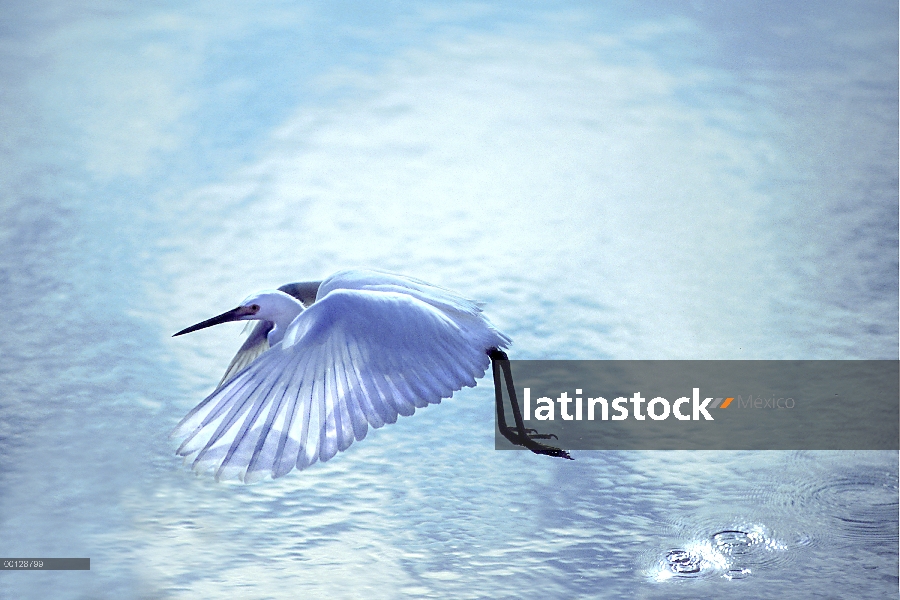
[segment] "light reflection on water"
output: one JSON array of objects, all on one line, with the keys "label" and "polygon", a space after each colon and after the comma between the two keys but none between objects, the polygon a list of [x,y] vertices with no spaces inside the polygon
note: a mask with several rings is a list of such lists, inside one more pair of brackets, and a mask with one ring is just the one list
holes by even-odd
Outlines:
[{"label": "light reflection on water", "polygon": [[[47,4],[39,9],[4,7],[15,26],[2,31],[4,220],[0,225],[0,291],[6,311],[0,407],[0,555],[92,557],[91,573],[3,573],[0,595],[14,597],[272,597],[321,596],[564,597],[806,597],[810,589],[857,597],[881,597],[897,587],[897,453],[816,453],[582,452],[573,463],[493,449],[491,390],[485,385],[384,429],[325,466],[257,486],[224,485],[190,475],[173,456],[167,432],[215,383],[238,342],[236,326],[170,341],[169,333],[234,305],[250,291],[362,264],[421,276],[482,300],[491,319],[514,339],[513,358],[897,358],[896,6],[728,9],[705,3],[516,10],[492,5],[397,5],[381,11],[259,6],[240,10],[199,3],[133,12]],[[700,569],[676,574],[667,553],[681,550]]]}]

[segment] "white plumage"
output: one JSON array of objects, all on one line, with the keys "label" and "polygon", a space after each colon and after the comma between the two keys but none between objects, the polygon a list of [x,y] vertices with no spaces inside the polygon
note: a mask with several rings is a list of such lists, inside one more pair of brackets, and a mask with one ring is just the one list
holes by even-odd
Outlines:
[{"label": "white plumage", "polygon": [[511,340],[494,328],[475,303],[450,291],[419,280],[379,271],[340,271],[319,284],[312,303],[311,292],[317,284],[291,284],[281,289],[295,292],[294,306],[284,300],[285,292],[263,292],[250,297],[240,307],[185,330],[176,335],[230,320],[261,320],[230,366],[220,386],[181,421],[172,434],[184,440],[177,452],[191,460],[196,470],[216,469],[216,478],[237,478],[249,483],[270,475],[275,478],[330,458],[366,436],[369,426],[377,428],[448,397],[464,386],[474,386],[490,365],[489,350],[506,348]]}]

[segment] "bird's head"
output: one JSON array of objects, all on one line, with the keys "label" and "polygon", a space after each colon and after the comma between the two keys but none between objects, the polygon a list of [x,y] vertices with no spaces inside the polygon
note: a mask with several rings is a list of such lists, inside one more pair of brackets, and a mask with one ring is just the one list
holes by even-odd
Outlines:
[{"label": "bird's head", "polygon": [[266,320],[277,324],[282,323],[288,323],[303,310],[303,305],[288,294],[277,290],[267,290],[253,294],[245,299],[238,307],[184,329],[174,334],[173,337],[181,335],[226,322],[252,320]]}]

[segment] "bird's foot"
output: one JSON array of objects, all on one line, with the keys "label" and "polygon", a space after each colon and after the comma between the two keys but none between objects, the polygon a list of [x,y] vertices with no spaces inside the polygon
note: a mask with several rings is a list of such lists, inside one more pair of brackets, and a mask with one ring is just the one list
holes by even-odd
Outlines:
[{"label": "bird's foot", "polygon": [[[574,460],[567,451],[535,441],[532,437],[525,437],[521,445],[530,450],[534,453]],[[542,436],[545,438],[550,436]]]},{"label": "bird's foot", "polygon": [[555,434],[543,434],[539,433],[534,429],[512,429],[508,430],[511,435],[504,436],[514,444],[528,449],[534,453],[564,458],[573,460],[567,451],[534,440],[543,439],[558,439]]},{"label": "bird's foot", "polygon": [[559,439],[555,434],[543,434],[539,433],[534,429],[525,429],[524,433],[528,438],[533,439]]}]

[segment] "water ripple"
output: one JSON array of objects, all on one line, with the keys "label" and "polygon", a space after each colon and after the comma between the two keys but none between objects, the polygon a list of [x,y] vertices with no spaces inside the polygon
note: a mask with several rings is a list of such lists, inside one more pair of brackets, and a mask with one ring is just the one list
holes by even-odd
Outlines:
[{"label": "water ripple", "polygon": [[762,525],[757,524],[718,530],[706,535],[698,534],[681,547],[670,549],[655,559],[652,565],[646,572],[652,580],[663,581],[673,578],[710,578],[743,579],[757,573],[763,573],[775,566],[792,561],[793,555],[787,544]]}]

